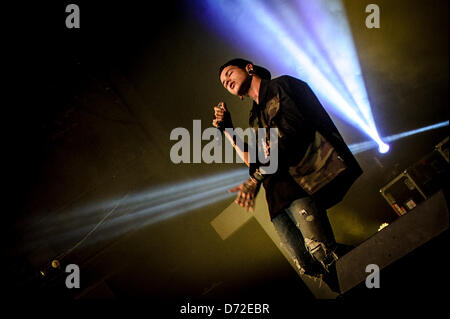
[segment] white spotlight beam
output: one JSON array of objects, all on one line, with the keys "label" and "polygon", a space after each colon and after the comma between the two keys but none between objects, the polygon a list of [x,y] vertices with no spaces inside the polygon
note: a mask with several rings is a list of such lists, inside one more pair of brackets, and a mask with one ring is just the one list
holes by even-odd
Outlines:
[{"label": "white spotlight beam", "polygon": [[[227,190],[237,185],[248,177],[248,169],[239,169],[234,171],[201,178],[191,181],[173,184],[154,188],[134,194],[130,194],[123,199],[118,198],[109,200],[75,209],[68,213],[58,212],[45,220],[36,224],[32,223],[25,235],[26,246],[31,249],[52,241],[65,242],[73,242],[80,239],[92,230],[111,208],[118,206],[115,212],[103,222],[91,238],[96,237],[97,243],[100,237],[103,240],[117,236],[131,230],[140,228],[187,212],[233,196]],[[85,242],[91,245],[94,241],[90,239]]]},{"label": "white spotlight beam", "polygon": [[[447,126],[449,126],[449,121],[446,121],[431,125],[421,128],[389,136],[382,139],[387,142],[391,142],[413,135],[432,130]],[[353,154],[357,154],[374,148],[378,145],[373,141],[366,141],[364,142],[356,143],[349,146],[349,147]]]}]

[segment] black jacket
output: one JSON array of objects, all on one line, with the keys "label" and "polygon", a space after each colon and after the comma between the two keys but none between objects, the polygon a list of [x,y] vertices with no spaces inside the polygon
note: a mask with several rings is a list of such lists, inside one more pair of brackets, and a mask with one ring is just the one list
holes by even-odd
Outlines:
[{"label": "black jacket", "polygon": [[[261,80],[259,92],[259,104],[253,103],[252,113],[256,120],[251,123],[255,129],[258,127],[277,128],[279,132],[278,145],[278,169],[274,174],[266,175],[263,184],[265,188],[271,220],[294,200],[302,197],[309,196],[313,197],[318,205],[326,209],[340,202],[356,179],[362,174],[362,170],[329,116],[315,95],[306,83],[290,76],[282,76],[271,80]],[[261,164],[257,162],[250,165],[250,175],[254,172]]]}]

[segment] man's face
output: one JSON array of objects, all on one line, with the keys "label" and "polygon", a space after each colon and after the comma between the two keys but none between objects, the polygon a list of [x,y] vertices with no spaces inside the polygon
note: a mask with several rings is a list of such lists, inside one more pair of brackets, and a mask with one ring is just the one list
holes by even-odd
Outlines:
[{"label": "man's face", "polygon": [[232,94],[237,96],[241,95],[241,96],[246,94],[248,89],[248,82],[250,79],[250,77],[246,71],[236,66],[231,65],[226,67],[222,70],[220,76],[220,80],[223,86]]}]

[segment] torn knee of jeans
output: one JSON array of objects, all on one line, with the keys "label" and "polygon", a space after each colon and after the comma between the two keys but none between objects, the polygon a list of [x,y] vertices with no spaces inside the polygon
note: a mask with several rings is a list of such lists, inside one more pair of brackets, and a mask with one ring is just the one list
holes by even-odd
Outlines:
[{"label": "torn knee of jeans", "polygon": [[304,217],[306,221],[310,222],[314,220],[314,216],[308,213],[308,211],[304,209],[302,209],[299,211],[300,215]]},{"label": "torn knee of jeans", "polygon": [[307,211],[304,209],[302,209],[299,211],[302,216],[304,216],[308,215]]}]

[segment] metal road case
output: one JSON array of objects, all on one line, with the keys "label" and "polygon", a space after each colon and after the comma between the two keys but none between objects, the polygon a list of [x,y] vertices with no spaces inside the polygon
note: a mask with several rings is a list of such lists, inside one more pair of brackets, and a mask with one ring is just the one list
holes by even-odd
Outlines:
[{"label": "metal road case", "polygon": [[380,189],[380,193],[399,216],[403,215],[415,208],[418,204],[426,200],[427,196],[425,194],[414,181],[409,174],[407,170],[405,170],[388,184]]},{"label": "metal road case", "polygon": [[399,216],[403,215],[414,208],[419,204],[441,189],[447,181],[449,176],[449,154],[448,145],[449,139],[447,136],[443,141],[436,145],[434,150],[412,165],[388,184],[380,189],[380,193]]},{"label": "metal road case", "polygon": [[441,152],[436,149],[434,151],[428,154],[420,160],[412,165],[407,170],[411,177],[420,188],[427,197],[429,197],[441,189],[447,181],[448,177],[449,165],[447,161],[443,156]]}]

